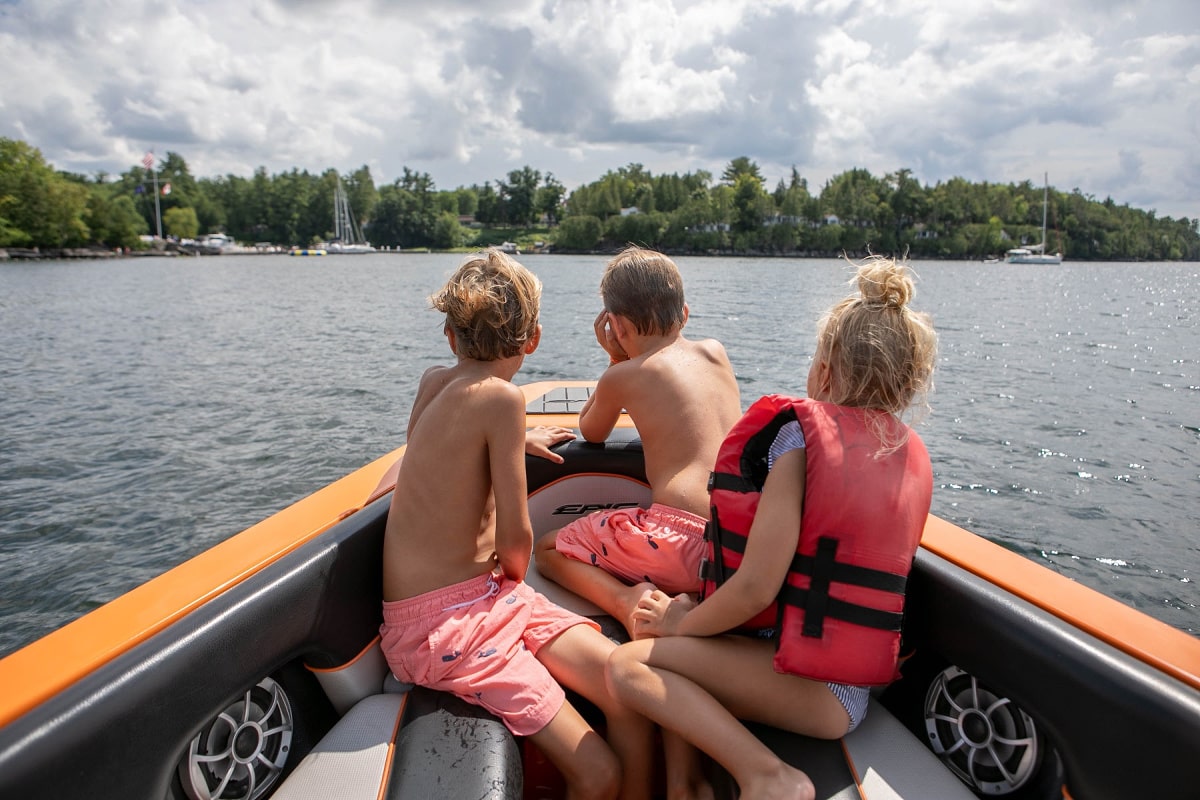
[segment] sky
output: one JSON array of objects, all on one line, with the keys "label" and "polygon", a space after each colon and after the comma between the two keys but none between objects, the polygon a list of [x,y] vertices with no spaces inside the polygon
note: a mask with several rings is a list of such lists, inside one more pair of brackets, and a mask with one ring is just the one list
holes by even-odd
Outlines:
[{"label": "sky", "polygon": [[496,181],[527,165],[573,189],[635,162],[655,175],[708,170],[717,180],[730,160],[745,155],[758,165],[769,190],[794,167],[816,192],[838,173],[861,167],[880,177],[906,167],[926,187],[951,179],[1041,185],[1046,172],[1051,186],[1175,217],[1200,218],[1200,3],[1195,0],[480,0],[0,0],[0,136],[28,142],[58,170],[116,175],[138,165],[146,152],[181,154],[195,177],[335,169],[345,173],[367,165],[377,186],[394,182],[406,168],[429,175],[439,190]]}]

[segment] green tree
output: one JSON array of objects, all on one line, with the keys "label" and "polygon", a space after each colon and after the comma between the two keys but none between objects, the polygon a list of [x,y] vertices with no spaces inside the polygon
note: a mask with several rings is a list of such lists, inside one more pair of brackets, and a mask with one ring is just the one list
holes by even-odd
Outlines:
[{"label": "green tree", "polygon": [[566,193],[565,187],[552,174],[547,173],[540,188],[538,189],[535,204],[535,210],[539,215],[544,215],[551,226],[556,225],[563,210],[563,199]]},{"label": "green tree", "polygon": [[771,200],[762,187],[761,179],[748,172],[741,172],[735,177],[733,185],[733,212],[732,227],[735,232],[746,233],[757,231],[762,228],[764,219],[769,215]]},{"label": "green tree", "polygon": [[435,222],[432,239],[433,246],[440,249],[452,249],[462,246],[465,237],[462,227],[458,221],[458,214],[448,211],[442,211],[437,217]]},{"label": "green tree", "polygon": [[654,248],[661,246],[662,239],[669,223],[667,215],[656,212],[647,214],[638,212],[611,217],[605,224],[604,238],[618,246],[634,244],[645,247]]},{"label": "green tree", "polygon": [[58,174],[44,160],[40,151],[20,141],[0,137],[0,237],[0,245],[13,246],[67,247],[84,245],[90,241],[90,232],[84,220],[90,195],[89,187]]},{"label": "green tree", "polygon": [[518,225],[529,225],[535,218],[538,187],[541,177],[541,173],[527,165],[521,169],[508,172],[508,183],[498,182],[500,195],[503,199],[504,215],[505,221]]},{"label": "green tree", "polygon": [[557,247],[568,250],[590,250],[595,248],[599,243],[603,234],[603,225],[600,219],[594,216],[581,215],[565,217],[555,231],[554,236],[554,242]]},{"label": "green tree", "polygon": [[757,180],[761,187],[763,179],[760,169],[756,163],[747,157],[741,156],[733,159],[727,166],[722,175],[722,181],[731,186],[735,185],[740,176],[749,176]]},{"label": "green tree", "polygon": [[183,239],[195,238],[199,232],[199,222],[194,208],[174,207],[164,213],[163,220],[164,229],[168,235]]},{"label": "green tree", "polygon": [[92,191],[88,203],[85,221],[92,234],[93,241],[114,247],[133,248],[139,244],[139,236],[149,232],[146,222],[138,213],[131,198],[125,195],[113,195],[112,186],[97,186]]}]

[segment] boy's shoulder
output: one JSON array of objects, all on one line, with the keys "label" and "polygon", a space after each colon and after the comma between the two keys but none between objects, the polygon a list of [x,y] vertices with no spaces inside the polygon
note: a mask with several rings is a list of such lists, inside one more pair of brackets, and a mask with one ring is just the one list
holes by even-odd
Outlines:
[{"label": "boy's shoulder", "polygon": [[718,366],[724,366],[729,363],[726,349],[720,341],[714,338],[696,339],[688,339],[681,337],[677,343],[683,351],[692,354],[699,353]]}]

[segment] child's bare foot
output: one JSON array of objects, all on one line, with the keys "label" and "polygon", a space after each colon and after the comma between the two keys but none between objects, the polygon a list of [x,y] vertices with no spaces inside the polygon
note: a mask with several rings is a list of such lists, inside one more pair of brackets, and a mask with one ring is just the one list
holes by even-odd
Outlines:
[{"label": "child's bare foot", "polygon": [[778,768],[770,772],[761,772],[754,774],[753,778],[744,785],[740,785],[742,800],[815,800],[816,793],[814,784],[805,773],[780,761]]},{"label": "child's bare foot", "polygon": [[640,638],[635,629],[633,615],[638,606],[638,601],[647,593],[655,591],[656,587],[652,582],[641,582],[625,588],[621,593],[620,597],[623,607],[622,621],[632,640]]}]

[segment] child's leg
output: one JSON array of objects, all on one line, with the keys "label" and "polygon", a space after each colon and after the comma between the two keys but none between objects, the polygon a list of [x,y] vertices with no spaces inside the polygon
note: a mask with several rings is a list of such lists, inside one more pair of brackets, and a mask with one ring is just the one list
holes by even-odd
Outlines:
[{"label": "child's leg", "polygon": [[586,625],[574,625],[537,650],[537,657],[563,686],[576,692],[597,705],[605,715],[607,724],[607,739],[621,765],[622,774],[620,795],[623,800],[633,800],[650,797],[654,754],[652,722],[616,700],[607,688],[604,675],[605,662],[616,645],[601,633]]},{"label": "child's leg", "polygon": [[630,586],[602,569],[566,556],[556,550],[556,531],[541,536],[534,546],[534,555],[538,570],[542,575],[588,600],[622,623],[633,639],[632,614],[644,592],[655,589],[652,583],[640,583]]},{"label": "child's leg", "polygon": [[538,732],[528,737],[562,773],[567,782],[568,796],[571,800],[584,799],[610,800],[619,796],[621,768],[611,748],[589,725],[569,702],[565,702],[551,721]]},{"label": "child's leg", "polygon": [[811,799],[816,791],[808,776],[784,763],[738,721],[740,717],[823,738],[836,738],[844,734],[850,722],[847,713],[825,684],[773,672],[773,644],[747,638],[726,636],[709,638],[675,637],[642,640],[623,645],[615,651],[608,664],[609,685],[620,700],[688,740],[722,764],[738,782],[742,797]]},{"label": "child's leg", "polygon": [[700,751],[676,733],[664,728],[662,733],[664,756],[666,771],[666,800],[713,800],[714,796],[713,788],[703,773]]}]

